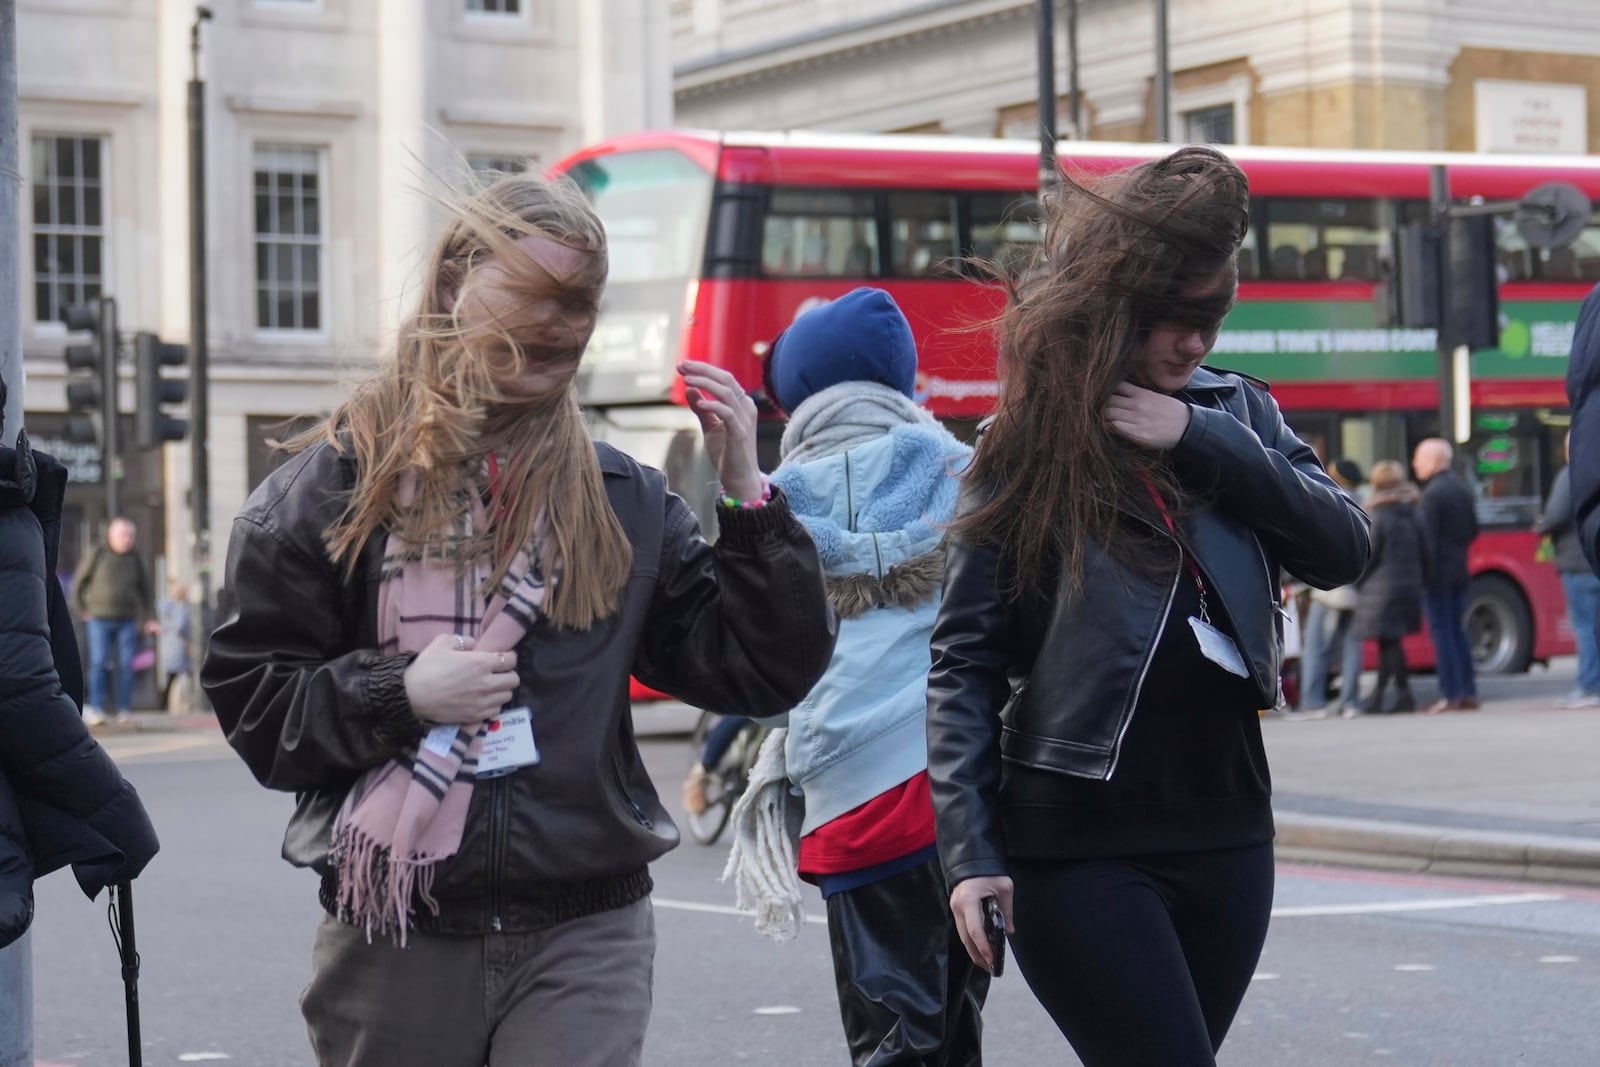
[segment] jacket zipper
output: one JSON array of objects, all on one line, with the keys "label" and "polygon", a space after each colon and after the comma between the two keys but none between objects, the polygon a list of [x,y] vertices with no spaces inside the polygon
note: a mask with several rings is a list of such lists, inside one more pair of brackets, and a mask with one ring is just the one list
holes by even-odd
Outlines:
[{"label": "jacket zipper", "polygon": [[[1155,637],[1148,649],[1134,687],[1128,708],[1114,742],[1111,761],[1103,780],[1111,780],[1119,762],[1124,738],[1136,711],[1138,699],[1164,632],[1183,572],[1183,546],[1178,544],[1180,558],[1162,610]],[[1176,538],[1171,538],[1176,545]]]},{"label": "jacket zipper", "polygon": [[[1263,566],[1274,611],[1283,617],[1286,623],[1291,620],[1288,609],[1283,604],[1275,577],[1259,538],[1252,534],[1252,538],[1256,546]],[[1278,676],[1274,681],[1274,710],[1281,709],[1287,705],[1282,683],[1282,673],[1280,668]]]},{"label": "jacket zipper", "polygon": [[506,775],[492,779],[492,787],[490,817],[490,858],[488,876],[488,900],[491,931],[501,932],[503,928],[501,912],[501,885],[503,876],[506,850],[507,826],[506,807],[508,790]]}]

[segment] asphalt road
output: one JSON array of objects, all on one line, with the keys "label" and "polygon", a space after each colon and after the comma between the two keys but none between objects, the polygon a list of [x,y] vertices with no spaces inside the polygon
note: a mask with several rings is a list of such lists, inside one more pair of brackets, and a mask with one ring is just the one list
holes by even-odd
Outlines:
[{"label": "asphalt road", "polygon": [[[1375,1063],[1418,1065],[1584,1065],[1600,1060],[1600,893],[1564,888],[1284,867],[1279,872],[1275,919],[1259,972],[1219,1062],[1327,1067]],[[164,840],[164,852],[135,886],[146,1065],[216,1061],[266,1067],[311,1065],[296,1000],[308,974],[309,947],[318,913],[313,878],[279,861],[277,848],[290,800],[260,789],[213,734],[179,733],[114,738],[110,744],[145,797]],[[693,1067],[722,1062],[834,1067],[847,1063],[834,1004],[826,931],[815,924],[789,945],[771,945],[731,909],[732,889],[716,882],[726,852],[689,843],[657,865],[656,1004],[645,1062],[653,1067]],[[40,882],[34,940],[37,1063],[86,1067],[127,1063],[122,986],[103,903],[86,903],[68,874]],[[995,983],[986,1012],[986,1054],[990,1064],[1076,1063],[1065,1043],[1013,972]],[[674,797],[689,752],[683,740],[648,740],[645,752],[665,796]]]}]

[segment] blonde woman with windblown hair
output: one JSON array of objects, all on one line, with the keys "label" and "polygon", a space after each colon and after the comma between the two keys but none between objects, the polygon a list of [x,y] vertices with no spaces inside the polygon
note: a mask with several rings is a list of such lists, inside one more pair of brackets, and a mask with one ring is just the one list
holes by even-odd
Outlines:
[{"label": "blonde woman with windblown hair", "polygon": [[600,1067],[638,1063],[650,1009],[654,933],[648,864],[677,844],[678,834],[647,776],[631,730],[628,675],[694,704],[765,716],[786,711],[804,696],[830,659],[835,631],[814,546],[755,462],[755,407],[730,374],[693,361],[678,367],[722,483],[715,549],[659,473],[588,437],[573,388],[606,278],[606,235],[589,205],[572,185],[511,174],[451,202],[452,216],[432,255],[418,310],[401,331],[395,356],[319,426],[285,444],[296,456],[256,489],[232,527],[226,577],[239,605],[211,639],[202,678],[229,741],[264,785],[298,794],[283,855],[319,873],[324,911],[302,1007],[322,1067],[476,1067],[529,1061]]}]

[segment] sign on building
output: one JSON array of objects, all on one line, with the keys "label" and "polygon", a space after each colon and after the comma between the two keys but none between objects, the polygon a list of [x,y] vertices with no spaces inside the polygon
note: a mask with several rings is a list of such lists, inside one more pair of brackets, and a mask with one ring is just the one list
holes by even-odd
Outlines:
[{"label": "sign on building", "polygon": [[1476,149],[1487,152],[1581,154],[1588,152],[1587,99],[1585,86],[1491,80],[1476,80]]}]

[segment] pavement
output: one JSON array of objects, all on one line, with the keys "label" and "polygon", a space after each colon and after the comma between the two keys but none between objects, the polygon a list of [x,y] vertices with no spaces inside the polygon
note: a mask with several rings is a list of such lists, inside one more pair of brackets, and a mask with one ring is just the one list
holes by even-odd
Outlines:
[{"label": "pavement", "polygon": [[[1554,706],[1572,687],[1576,664],[1569,656],[1520,676],[1480,678],[1481,711],[1430,716],[1407,714],[1295,722],[1268,716],[1262,724],[1274,782],[1278,856],[1285,861],[1581,885],[1600,885],[1600,709],[1560,710]],[[217,727],[209,714],[140,713],[132,725],[95,728],[113,753],[135,754],[155,743],[170,748],[152,735],[190,735],[199,744]],[[664,702],[636,706],[635,727],[642,741],[680,739],[691,730],[698,712],[684,705]],[[1420,704],[1432,701],[1433,680],[1423,676],[1412,683]]]}]

